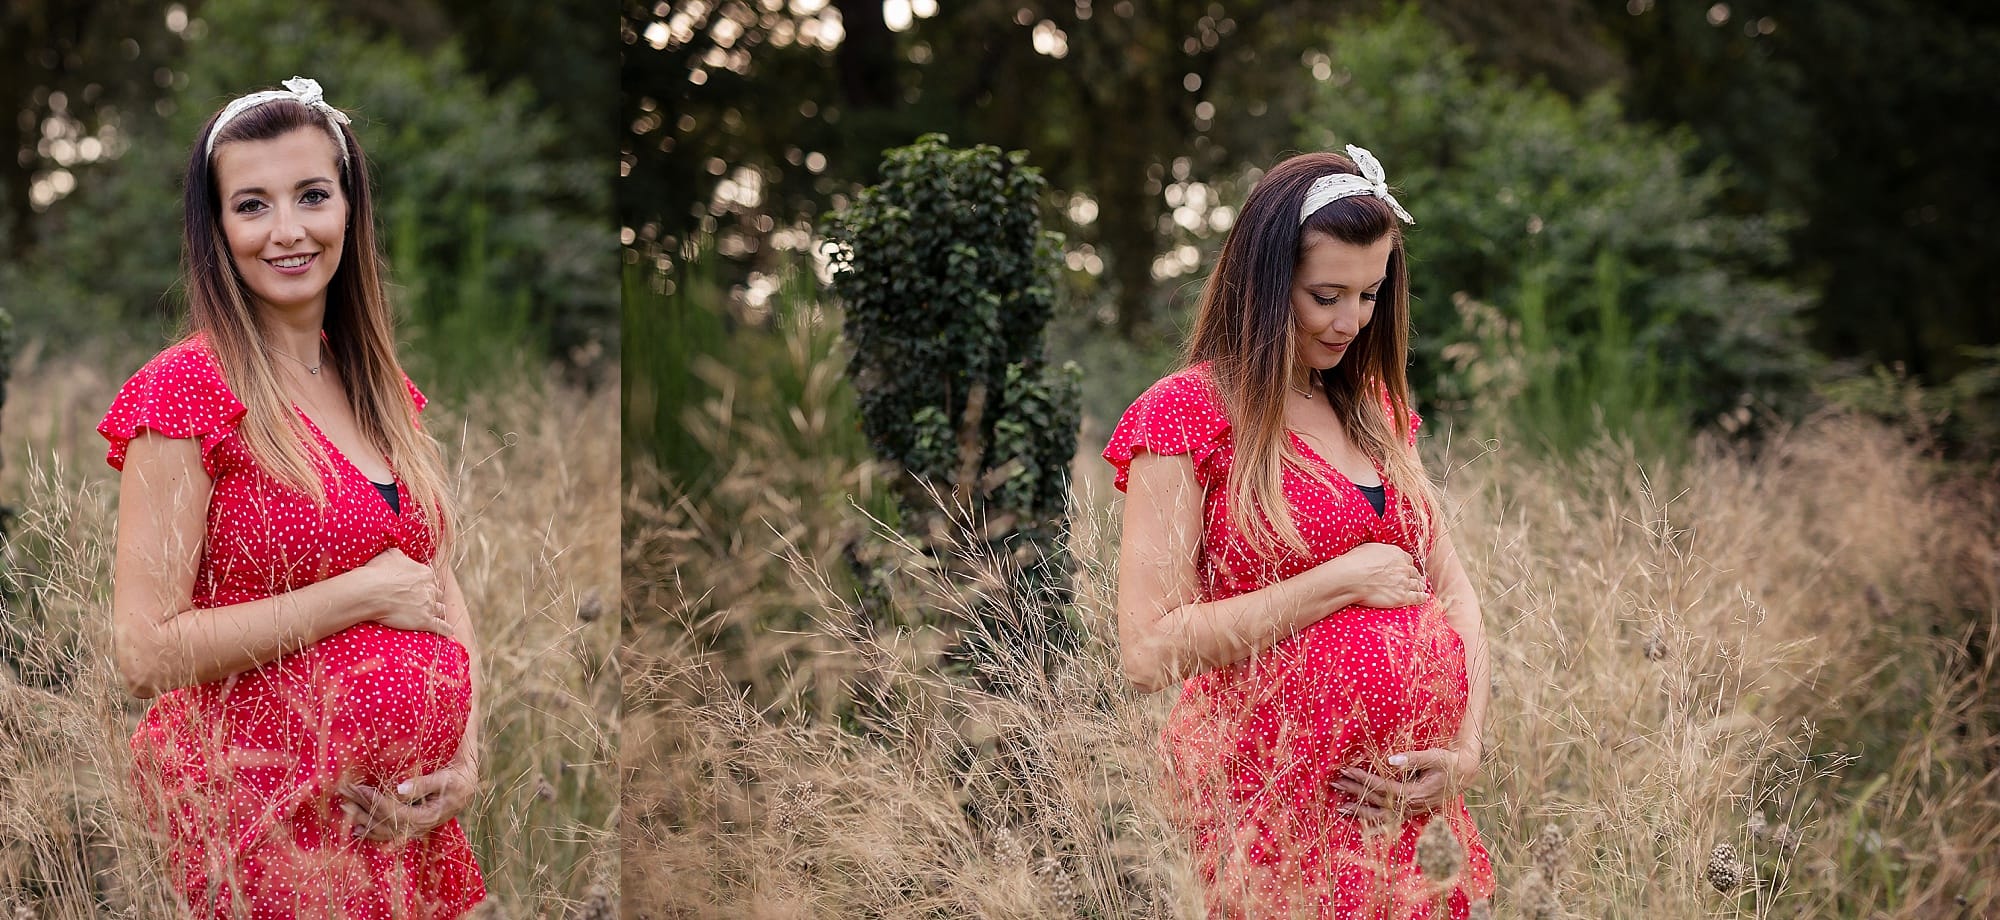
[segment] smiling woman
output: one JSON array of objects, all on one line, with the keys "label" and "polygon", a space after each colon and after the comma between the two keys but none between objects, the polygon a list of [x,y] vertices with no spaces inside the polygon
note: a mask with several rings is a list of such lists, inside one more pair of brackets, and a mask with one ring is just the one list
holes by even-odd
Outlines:
[{"label": "smiling woman", "polygon": [[190,332],[126,382],[99,427],[121,479],[112,609],[118,662],[130,691],[156,700],[131,739],[140,794],[165,841],[173,885],[196,917],[450,918],[461,915],[485,895],[479,868],[455,817],[478,787],[476,648],[462,593],[447,564],[451,524],[438,449],[417,420],[425,400],[397,361],[376,247],[367,167],[360,145],[313,81],[293,78],[284,89],[242,96],[209,120],[190,160],[185,187],[184,236]]}]

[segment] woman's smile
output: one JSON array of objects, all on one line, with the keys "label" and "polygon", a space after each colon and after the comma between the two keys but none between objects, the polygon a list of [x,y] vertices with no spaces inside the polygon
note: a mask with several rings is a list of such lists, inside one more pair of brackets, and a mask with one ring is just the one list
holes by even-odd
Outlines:
[{"label": "woman's smile", "polygon": [[307,273],[316,259],[318,253],[302,253],[264,260],[275,270],[282,274],[289,275],[301,275]]}]

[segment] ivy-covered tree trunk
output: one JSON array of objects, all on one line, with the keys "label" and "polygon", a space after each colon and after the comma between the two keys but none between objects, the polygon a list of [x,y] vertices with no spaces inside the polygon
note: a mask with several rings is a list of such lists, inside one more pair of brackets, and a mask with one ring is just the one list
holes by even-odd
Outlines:
[{"label": "ivy-covered tree trunk", "polygon": [[956,557],[972,542],[974,558],[1006,574],[1005,589],[983,598],[963,640],[970,652],[1030,653],[1068,636],[1066,563],[1060,551],[1080,407],[1080,371],[1073,364],[1050,368],[1043,355],[1044,329],[1051,316],[1059,240],[1042,230],[1037,205],[1046,183],[1021,152],[1005,153],[991,146],[952,149],[940,134],[886,153],[880,183],[861,192],[849,207],[828,217],[827,234],[833,245],[833,289],[846,308],[845,334],[854,352],[849,367],[865,434],[877,455],[901,468],[898,484],[907,530],[941,559]]}]

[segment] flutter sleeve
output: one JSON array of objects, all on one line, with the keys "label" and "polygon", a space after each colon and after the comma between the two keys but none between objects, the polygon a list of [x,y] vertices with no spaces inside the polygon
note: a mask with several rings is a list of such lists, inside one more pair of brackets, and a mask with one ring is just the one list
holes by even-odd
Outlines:
[{"label": "flutter sleeve", "polygon": [[[1407,445],[1414,447],[1418,439],[1418,432],[1423,422],[1413,403],[1408,407],[1409,411],[1407,431]],[[1389,390],[1385,384],[1379,388],[1380,401],[1393,429],[1398,425],[1394,405]]]},{"label": "flutter sleeve", "polygon": [[1137,452],[1148,451],[1161,456],[1189,455],[1195,464],[1197,476],[1204,488],[1212,488],[1224,473],[1218,459],[1229,438],[1230,429],[1227,414],[1212,384],[1197,368],[1166,377],[1152,385],[1125,412],[1111,436],[1102,456],[1116,469],[1115,486],[1123,492],[1127,487],[1130,465]]},{"label": "flutter sleeve", "polygon": [[416,412],[422,412],[427,405],[428,399],[405,373],[403,378],[409,395],[413,403]]},{"label": "flutter sleeve", "polygon": [[120,389],[96,430],[109,442],[106,459],[113,468],[122,471],[130,441],[147,429],[172,439],[197,439],[204,469],[212,477],[217,476],[217,447],[235,435],[237,423],[245,413],[245,407],[228,387],[219,368],[204,342],[197,338],[184,341],[160,353],[137,372]]}]

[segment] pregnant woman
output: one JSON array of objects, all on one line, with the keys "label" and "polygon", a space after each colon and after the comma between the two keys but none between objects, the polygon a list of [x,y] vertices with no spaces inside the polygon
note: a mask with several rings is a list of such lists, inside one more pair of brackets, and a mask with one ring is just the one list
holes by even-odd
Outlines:
[{"label": "pregnant woman", "polygon": [[164,837],[170,881],[197,918],[451,918],[463,914],[485,894],[482,879],[456,815],[477,789],[475,646],[463,595],[445,560],[450,535],[445,478],[438,448],[417,423],[425,400],[397,363],[375,239],[367,164],[345,114],[325,102],[315,81],[293,78],[280,89],[236,98],[209,120],[193,148],[185,181],[184,250],[189,332],[126,382],[99,427],[121,476],[113,609],[117,662],[132,693],[156,698],[131,738],[140,797]]},{"label": "pregnant woman", "polygon": [[[1117,602],[1123,663],[1131,682],[1149,692],[1185,680],[1162,741],[1214,917],[1421,920],[1437,910],[1459,920],[1494,891],[1490,863],[1459,794],[1476,772],[1487,691],[1485,643],[1477,598],[1438,518],[1439,499],[1414,448],[1418,424],[1405,375],[1409,314],[1401,224],[1412,220],[1388,190],[1379,162],[1352,145],[1345,156],[1321,152],[1287,159],[1256,182],[1204,291],[1186,368],[1155,383],[1127,410],[1104,452],[1126,497]],[[1449,878],[1425,878],[1415,858],[1419,839],[1449,849]],[[1447,823],[1451,836],[1423,833],[1434,820]]]}]

